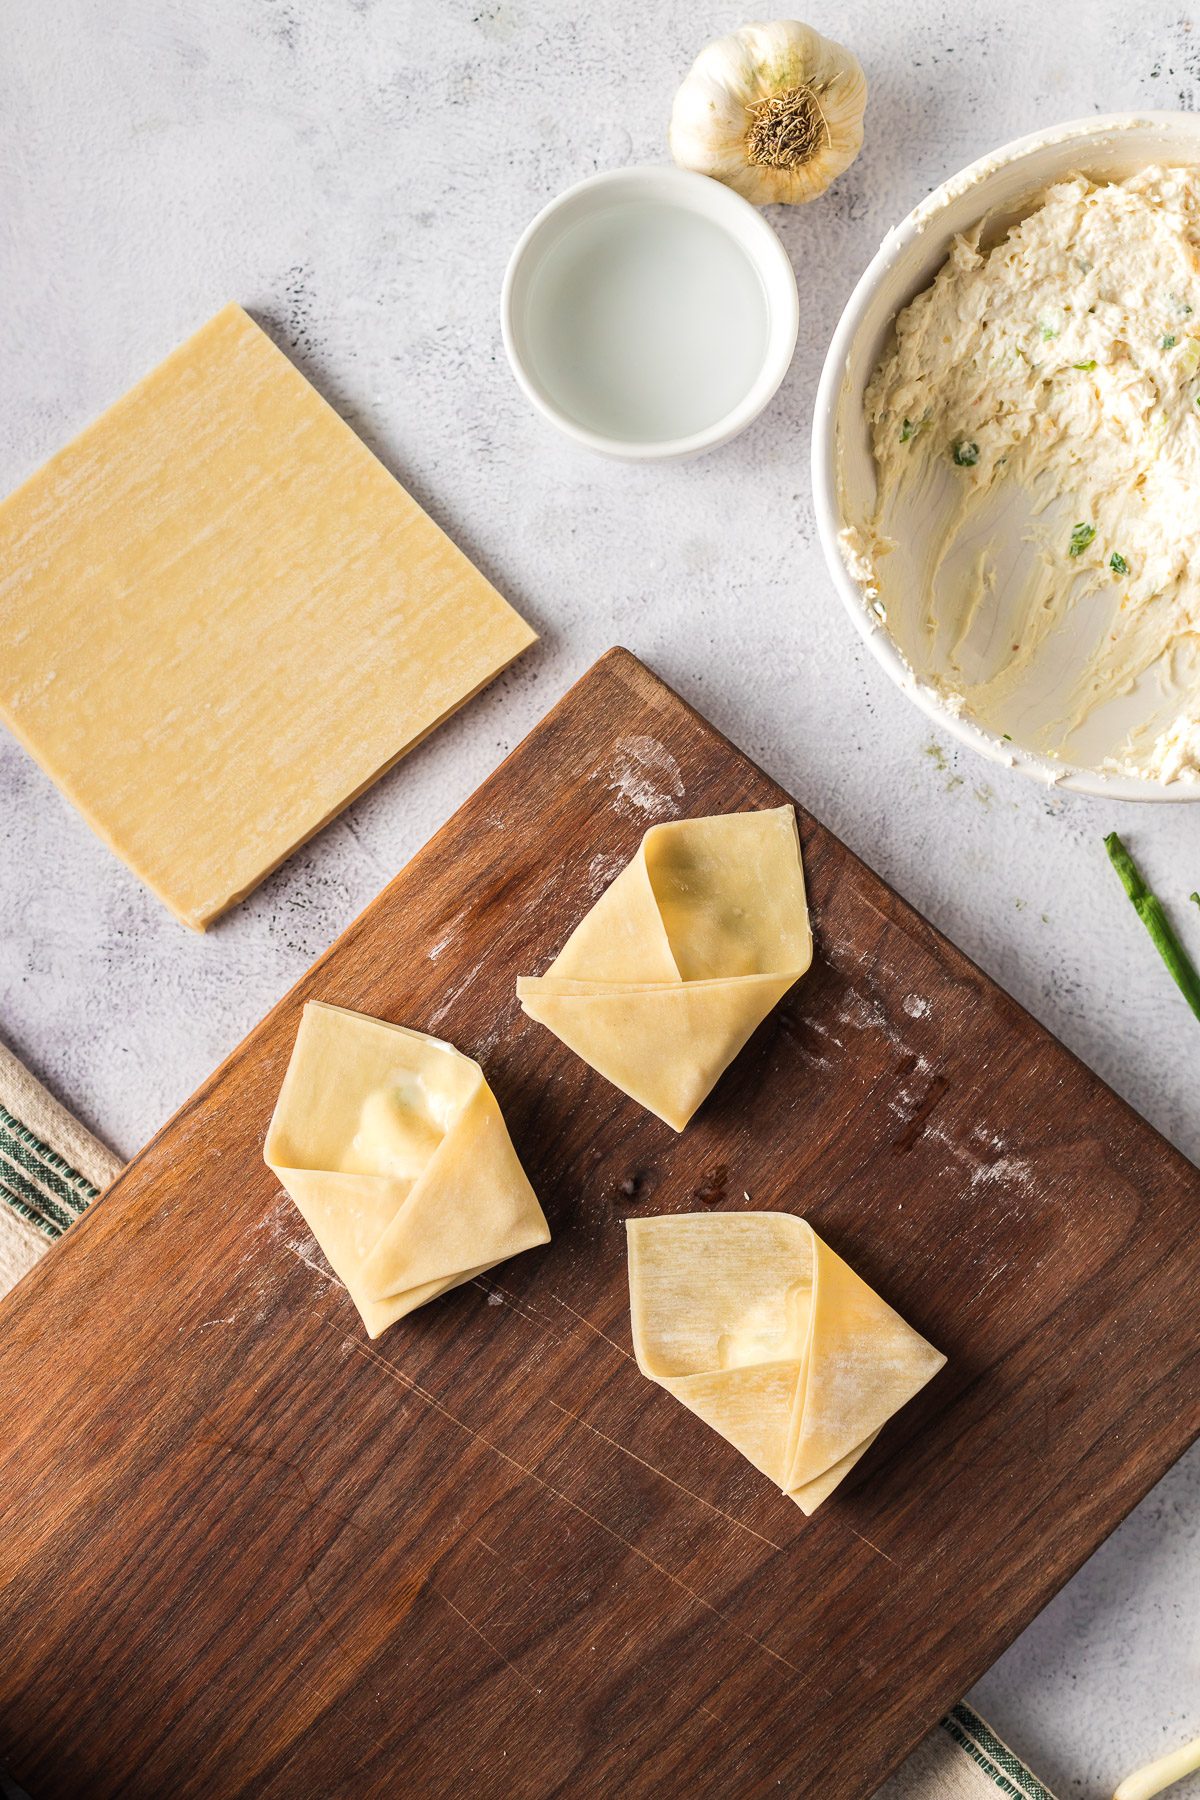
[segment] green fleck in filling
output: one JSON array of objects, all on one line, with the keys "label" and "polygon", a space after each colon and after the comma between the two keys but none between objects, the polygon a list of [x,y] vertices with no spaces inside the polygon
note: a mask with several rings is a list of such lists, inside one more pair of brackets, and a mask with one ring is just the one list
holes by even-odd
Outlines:
[{"label": "green fleck in filling", "polygon": [[903,421],[900,433],[900,443],[908,442],[915,435],[917,428],[915,424],[910,420],[906,418]]},{"label": "green fleck in filling", "polygon": [[1090,524],[1082,522],[1075,525],[1071,534],[1069,550],[1070,557],[1076,558],[1086,550],[1095,537],[1095,528]]},{"label": "green fleck in filling", "polygon": [[972,467],[976,465],[979,459],[979,446],[973,442],[961,441],[954,446],[952,453],[952,460],[958,467]]},{"label": "green fleck in filling", "polygon": [[1173,348],[1176,344],[1177,340],[1175,334],[1167,334],[1161,340],[1160,348],[1165,351]]},{"label": "green fleck in filling", "polygon": [[1092,360],[1077,362],[1073,365],[1074,369],[1090,372],[1095,370],[1097,366],[1096,360]]},{"label": "green fleck in filling", "polygon": [[1110,568],[1119,575],[1128,575],[1129,567],[1125,558],[1118,552],[1114,552],[1110,558]]}]

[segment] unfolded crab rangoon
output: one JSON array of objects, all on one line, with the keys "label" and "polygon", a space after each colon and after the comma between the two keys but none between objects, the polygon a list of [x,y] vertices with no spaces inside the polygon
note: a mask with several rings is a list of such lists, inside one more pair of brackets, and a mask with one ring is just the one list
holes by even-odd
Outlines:
[{"label": "unfolded crab rangoon", "polygon": [[308,1002],[265,1143],[264,1157],[300,1211],[334,1271],[343,1280],[372,1338],[415,1308],[521,1251],[549,1241],[550,1232],[479,1064],[439,1039],[324,1003]]},{"label": "unfolded crab rangoon", "polygon": [[763,1019],[811,963],[812,947],[794,810],[788,807],[677,821],[647,830],[638,852],[583,919],[544,976],[519,978],[516,989],[524,1011],[549,1029],[598,1072],[675,1129],[680,1131]]},{"label": "unfolded crab rangoon", "polygon": [[639,1367],[739,1450],[808,1515],[824,1500],[872,1444],[886,1422],[935,1375],[947,1360],[880,1299],[801,1219],[784,1212],[667,1215],[627,1221],[633,1340]]}]

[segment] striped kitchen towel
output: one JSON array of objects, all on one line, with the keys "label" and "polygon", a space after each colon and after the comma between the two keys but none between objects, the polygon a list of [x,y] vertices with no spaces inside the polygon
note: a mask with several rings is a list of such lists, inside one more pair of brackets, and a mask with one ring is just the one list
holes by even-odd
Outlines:
[{"label": "striped kitchen towel", "polygon": [[0,1296],[8,1291],[85,1210],[122,1167],[121,1161],[72,1116],[29,1072],[14,1055],[0,1043]]},{"label": "striped kitchen towel", "polygon": [[[0,1043],[0,1297],[64,1234],[121,1169],[121,1161],[92,1135]],[[1047,1790],[964,1702],[952,1710],[897,1770],[876,1796],[878,1800],[1054,1800]],[[26,1800],[0,1769],[1,1800]]]},{"label": "striped kitchen towel", "polygon": [[1055,1800],[1048,1790],[965,1702],[959,1702],[895,1772],[877,1795],[875,1800],[1001,1800]]}]

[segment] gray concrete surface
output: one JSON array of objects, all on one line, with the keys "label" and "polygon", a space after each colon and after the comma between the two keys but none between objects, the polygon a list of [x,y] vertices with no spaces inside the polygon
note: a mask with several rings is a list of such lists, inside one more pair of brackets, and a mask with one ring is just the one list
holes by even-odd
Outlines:
[{"label": "gray concrete surface", "polygon": [[[588,10],[535,0],[8,0],[0,82],[0,491],[13,486],[228,298],[241,300],[543,635],[539,648],[403,763],[204,938],[187,934],[108,853],[18,746],[0,735],[0,1033],[69,1106],[122,1153],[133,1153],[600,652],[625,642],[796,794],[1188,1155],[1200,1158],[1200,1029],[1166,976],[1107,865],[1101,838],[1119,827],[1200,954],[1200,916],[1184,897],[1200,884],[1200,807],[1119,806],[1045,791],[954,746],[885,681],[842,615],[816,543],[806,466],[812,401],[821,360],[842,304],[885,229],[950,172],[1015,135],[1095,111],[1194,105],[1200,90],[1200,37],[1173,1],[891,5],[815,0],[806,16],[859,54],[872,90],[859,161],[818,204],[771,214],[798,271],[802,317],[796,361],[774,404],[741,439],[700,461],[661,469],[608,464],[573,450],[527,408],[502,358],[496,298],[509,247],[534,210],[563,186],[596,169],[663,159],[671,94],[698,49],[741,19],[719,6],[610,0]],[[973,1701],[1063,1797],[1100,1800],[1131,1765],[1200,1730],[1200,1453],[1185,1458],[978,1686]]]}]

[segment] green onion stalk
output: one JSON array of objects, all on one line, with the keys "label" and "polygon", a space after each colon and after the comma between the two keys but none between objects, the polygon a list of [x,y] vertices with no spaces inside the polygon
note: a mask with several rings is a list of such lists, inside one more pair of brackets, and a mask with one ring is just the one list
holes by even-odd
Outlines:
[{"label": "green onion stalk", "polygon": [[1167,967],[1196,1016],[1200,1019],[1200,976],[1172,929],[1160,901],[1148,887],[1118,834],[1113,832],[1104,839],[1106,850],[1127,894]]}]

